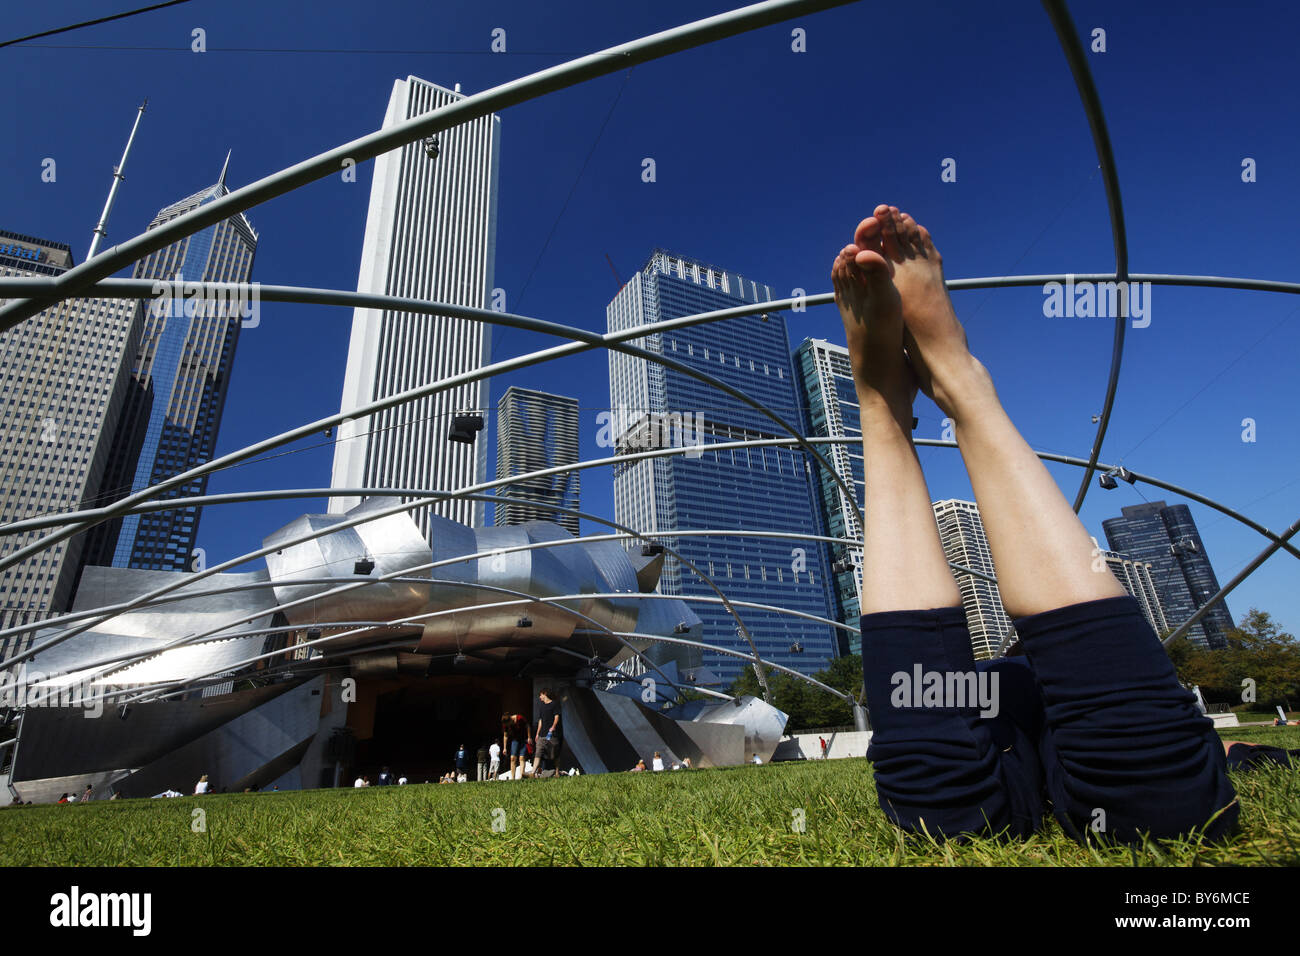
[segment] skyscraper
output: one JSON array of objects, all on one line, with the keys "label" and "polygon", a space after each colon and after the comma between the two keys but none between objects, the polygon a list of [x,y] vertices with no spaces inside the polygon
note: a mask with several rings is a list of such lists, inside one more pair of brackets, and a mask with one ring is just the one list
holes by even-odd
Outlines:
[{"label": "skyscraper", "polygon": [[[795,355],[795,367],[799,378],[804,409],[806,434],[810,437],[852,438],[850,443],[817,446],[853,491],[859,507],[864,495],[864,467],[859,406],[848,351],[845,347],[810,338],[803,341]],[[845,492],[830,474],[820,469],[816,482],[824,534],[857,542],[855,546],[831,545],[832,595],[836,619],[857,628],[861,613],[862,553],[863,526]],[[841,631],[841,638],[848,637],[845,652],[861,654],[861,636]]]},{"label": "skyscraper", "polygon": [[[1152,566],[1152,574],[1169,627],[1176,627],[1189,618],[1220,588],[1190,511],[1186,505],[1168,506],[1163,500],[1122,508],[1122,516],[1103,521],[1103,528],[1111,548]],[[1187,632],[1187,638],[1202,647],[1215,649],[1227,646],[1225,635],[1234,625],[1226,604],[1221,601]]]},{"label": "skyscraper", "polygon": [[[144,489],[211,460],[226,399],[236,347],[245,316],[233,300],[220,303],[165,297],[145,304],[141,339],[133,363],[127,406],[116,429],[104,493],[116,499]],[[152,570],[185,570],[191,567],[200,517],[199,507],[128,516],[92,530],[85,563]],[[135,265],[134,277],[182,282],[249,282],[259,236],[242,213],[152,253]],[[216,183],[162,209],[149,224],[150,231],[228,194],[225,166]],[[202,496],[208,483],[205,476],[166,493],[164,497]]]},{"label": "skyscraper", "polygon": [[[995,568],[980,514],[975,503],[957,499],[949,499],[932,503],[940,537],[947,560],[963,567],[995,577]],[[975,659],[986,659],[996,656],[1005,637],[1013,631],[1012,622],[1003,607],[997,585],[984,578],[961,572],[954,573],[961,594]]]},{"label": "skyscraper", "polygon": [[[496,475],[498,480],[549,468],[575,464],[579,461],[578,404],[576,399],[510,386],[497,404],[497,460]],[[498,489],[498,494],[541,504],[550,504],[576,510],[580,502],[580,472],[572,471],[513,483]],[[580,519],[547,508],[509,502],[495,505],[495,525],[519,524],[533,520],[552,521],[578,536]]]},{"label": "skyscraper", "polygon": [[[760,412],[684,374],[642,359],[610,352],[612,426],[608,436],[620,454],[677,442],[701,451],[626,463],[615,468],[616,519],[638,530],[786,531],[818,535],[815,493],[806,454],[799,448],[773,447],[708,452],[708,445],[736,440],[788,437]],[[635,344],[706,372],[753,397],[797,426],[800,421],[798,384],[794,377],[784,317],[777,314],[744,317],[645,336]],[[824,618],[830,617],[825,550],[816,543],[741,534],[665,538],[733,599],[767,604]],[[609,331],[772,298],[771,288],[699,261],[657,249],[606,308]],[[838,650],[832,627],[785,614],[745,608],[738,610],[762,657],[809,674],[824,667]],[[732,616],[719,604],[693,603],[708,642],[750,652]],[[670,559],[661,580],[662,593],[717,598],[711,588],[685,567]],[[706,651],[703,665],[729,683],[744,665],[736,659]]]},{"label": "skyscraper", "polygon": [[[134,355],[140,331],[138,301],[126,299],[68,299],[0,334],[0,524],[98,505],[113,428],[125,400],[130,369],[128,357]],[[69,609],[86,539],[79,534],[0,573],[0,628],[27,624]],[[58,276],[76,264],[67,244],[0,230],[0,276]],[[11,554],[50,532],[40,531],[0,538],[0,556]],[[30,633],[0,640],[0,660],[29,647]]]},{"label": "skyscraper", "polygon": [[[500,120],[491,114],[441,132],[434,142],[416,142],[379,156],[375,162],[357,290],[486,308],[493,285]],[[487,411],[487,383],[480,381],[458,386],[376,414],[346,421],[338,428],[331,486],[454,490],[487,479],[486,435],[469,445],[447,440],[456,413]],[[343,413],[391,395],[481,367],[490,361],[489,326],[456,318],[358,308],[354,313],[341,405]],[[458,101],[462,95],[411,76],[395,82],[383,123],[384,129]],[[484,504],[447,498],[414,512],[417,523],[427,536],[429,511],[468,524],[483,525]],[[330,513],[342,513],[358,503],[357,497],[331,498]]]},{"label": "skyscraper", "polygon": [[1138,602],[1145,616],[1158,636],[1170,628],[1165,616],[1153,575],[1153,566],[1148,562],[1136,561],[1124,554],[1099,548],[1099,554],[1116,578]]}]

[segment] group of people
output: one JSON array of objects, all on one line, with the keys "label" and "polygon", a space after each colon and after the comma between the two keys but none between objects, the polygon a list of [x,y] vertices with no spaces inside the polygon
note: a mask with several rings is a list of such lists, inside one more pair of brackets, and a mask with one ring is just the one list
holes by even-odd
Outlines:
[{"label": "group of people", "polygon": [[[655,751],[649,769],[644,759],[639,759],[636,764],[629,772],[660,772],[668,769],[660,751]],[[685,756],[680,762],[674,762],[671,767],[672,770],[692,769],[690,758]]]},{"label": "group of people", "polygon": [[[471,757],[475,758],[476,781],[555,777],[562,775],[577,775],[576,767],[564,773],[557,768],[563,741],[562,708],[551,687],[543,687],[538,696],[537,720],[534,724],[521,714],[502,715],[500,738],[482,744],[474,754],[463,742],[458,746],[453,757],[453,767],[438,778],[438,784],[464,783],[470,781]],[[378,775],[377,786],[408,784],[407,776],[395,777],[386,765]],[[369,775],[362,774],[355,779],[354,789],[372,786]]]},{"label": "group of people", "polygon": [[[75,793],[70,793],[64,792],[56,803],[59,804],[77,803],[79,799]],[[93,799],[94,792],[92,785],[87,785],[80,798],[80,802],[87,802]]]},{"label": "group of people", "polygon": [[[385,765],[381,769],[375,785],[381,786],[404,785],[408,784],[408,778],[404,775],[395,776],[389,767]],[[361,775],[354,781],[353,788],[363,788],[373,786],[368,775]]]},{"label": "group of people", "polygon": [[[562,707],[549,686],[539,692],[536,724],[531,723],[521,714],[503,715],[501,721],[501,740],[499,746],[495,741],[479,755],[480,779],[499,779],[514,780],[530,777],[535,779],[560,776],[558,761],[563,743]],[[502,757],[509,758],[508,773],[499,777]]]}]

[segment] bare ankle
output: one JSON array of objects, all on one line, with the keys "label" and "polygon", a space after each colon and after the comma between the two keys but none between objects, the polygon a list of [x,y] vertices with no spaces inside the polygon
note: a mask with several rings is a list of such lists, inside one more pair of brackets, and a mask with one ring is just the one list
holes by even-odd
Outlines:
[{"label": "bare ankle", "polygon": [[934,399],[942,411],[958,425],[966,418],[983,413],[991,403],[997,405],[999,401],[991,376],[984,365],[969,354],[945,370],[941,376],[937,375],[933,383]]}]

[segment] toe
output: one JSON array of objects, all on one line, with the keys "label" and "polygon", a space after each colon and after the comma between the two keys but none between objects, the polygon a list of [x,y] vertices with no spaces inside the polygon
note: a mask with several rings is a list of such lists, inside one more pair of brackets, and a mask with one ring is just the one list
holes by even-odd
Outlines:
[{"label": "toe", "polygon": [[916,255],[921,253],[920,244],[919,226],[911,216],[905,212],[898,215],[898,232],[900,244],[906,254]]},{"label": "toe", "polygon": [[887,208],[883,216],[878,213],[877,218],[881,219],[881,242],[885,258],[895,261],[901,261],[903,256],[899,246],[898,225],[896,217],[896,211],[891,208]]},{"label": "toe", "polygon": [[860,222],[855,231],[854,241],[858,246],[867,247],[872,243],[879,243],[881,223],[873,216],[866,218]]},{"label": "toe", "polygon": [[879,252],[871,249],[863,249],[857,253],[853,260],[858,269],[865,274],[880,273],[887,277],[892,277],[894,273],[894,264],[890,259]]}]

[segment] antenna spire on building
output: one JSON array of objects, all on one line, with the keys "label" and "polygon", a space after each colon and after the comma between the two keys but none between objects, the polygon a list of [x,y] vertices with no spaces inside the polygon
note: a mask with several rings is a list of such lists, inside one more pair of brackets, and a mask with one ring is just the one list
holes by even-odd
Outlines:
[{"label": "antenna spire on building", "polygon": [[120,162],[114,169],[113,178],[113,183],[110,189],[103,212],[93,232],[92,241],[86,258],[87,262],[96,255],[101,241],[106,235],[106,226],[113,207],[118,189],[124,178],[124,169],[142,116],[147,106],[147,98],[138,109],[137,116]]},{"label": "antenna spire on building", "polygon": [[227,156],[220,175],[217,186],[221,187],[224,186],[227,174],[231,154],[231,150],[228,150]]}]

